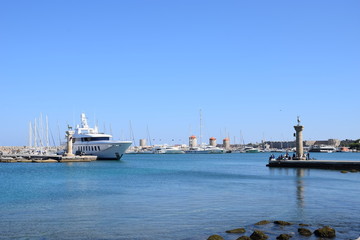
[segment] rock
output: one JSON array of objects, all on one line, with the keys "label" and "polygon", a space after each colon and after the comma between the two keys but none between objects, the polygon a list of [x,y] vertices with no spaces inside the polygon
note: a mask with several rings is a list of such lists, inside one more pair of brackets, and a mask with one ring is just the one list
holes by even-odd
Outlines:
[{"label": "rock", "polygon": [[355,169],[351,169],[350,172],[355,173],[359,171]]},{"label": "rock", "polygon": [[326,227],[320,228],[314,231],[315,236],[317,237],[334,238],[336,236],[335,229],[332,228],[328,226],[324,226]]},{"label": "rock", "polygon": [[348,171],[344,170],[342,170],[341,173],[348,173]]},{"label": "rock", "polygon": [[300,223],[299,226],[310,226],[310,224],[306,224]]},{"label": "rock", "polygon": [[303,228],[298,228],[298,233],[303,236],[311,236],[312,234],[312,233],[309,229]]},{"label": "rock", "polygon": [[224,240],[224,238],[219,235],[212,235],[206,240]]},{"label": "rock", "polygon": [[280,235],[275,239],[280,240],[289,240],[292,236],[288,234],[282,234]]},{"label": "rock", "polygon": [[275,224],[282,225],[282,226],[291,225],[291,223],[284,221],[274,221]]},{"label": "rock", "polygon": [[247,231],[243,228],[236,228],[238,229],[228,230],[227,229],[226,233],[244,233]]},{"label": "rock", "polygon": [[252,240],[250,237],[246,236],[242,236],[236,239],[237,240]]},{"label": "rock", "polygon": [[255,230],[251,235],[250,238],[253,240],[264,240],[268,239],[268,236],[266,234],[259,230]]},{"label": "rock", "polygon": [[271,223],[272,222],[265,220],[261,220],[263,221],[260,221],[254,224],[257,225],[263,225]]}]

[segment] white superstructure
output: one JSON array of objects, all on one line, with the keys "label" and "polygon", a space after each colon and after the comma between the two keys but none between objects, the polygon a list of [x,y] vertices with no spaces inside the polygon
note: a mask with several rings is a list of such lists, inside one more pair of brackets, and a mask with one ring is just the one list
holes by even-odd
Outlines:
[{"label": "white superstructure", "polygon": [[73,154],[96,155],[98,160],[119,160],[123,155],[128,148],[132,143],[131,141],[121,141],[109,140],[113,137],[111,135],[97,132],[99,131],[96,125],[95,128],[89,128],[86,117],[84,113],[81,113],[81,126],[77,125],[73,138],[74,143],[73,146]]}]

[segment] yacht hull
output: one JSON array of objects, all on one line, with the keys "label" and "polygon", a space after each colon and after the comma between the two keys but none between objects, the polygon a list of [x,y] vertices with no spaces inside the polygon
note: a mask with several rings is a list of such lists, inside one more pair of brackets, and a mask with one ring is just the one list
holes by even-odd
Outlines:
[{"label": "yacht hull", "polygon": [[[120,160],[121,158],[132,143],[133,142],[123,141],[119,142],[98,143],[94,142],[87,144],[75,144],[74,146],[74,150],[78,149],[81,149],[81,154],[86,155],[90,155],[97,156],[97,160]],[[74,154],[78,153],[79,150],[77,150]],[[98,148],[100,148],[100,151],[98,151]],[[86,149],[91,149],[89,150]]]}]

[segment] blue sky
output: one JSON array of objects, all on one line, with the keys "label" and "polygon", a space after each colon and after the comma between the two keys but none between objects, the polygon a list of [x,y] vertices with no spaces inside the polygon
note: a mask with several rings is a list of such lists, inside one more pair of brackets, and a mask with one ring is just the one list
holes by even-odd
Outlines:
[{"label": "blue sky", "polygon": [[147,127],[153,140],[157,143],[186,143],[190,134],[199,135],[199,110],[202,109],[203,141],[212,136],[217,137],[219,142],[226,136],[230,136],[231,141],[259,142],[263,140],[293,140],[293,126],[296,122],[296,116],[300,115],[304,126],[304,138],[309,140],[335,138],[360,139],[359,83],[360,69],[360,1],[343,1],[322,0],[284,1],[277,0],[239,1],[184,0],[180,1],[151,0],[111,1],[69,1],[65,0],[43,1],[8,0],[0,2],[0,68],[2,116],[0,120],[1,131],[0,145],[27,145],[28,123],[41,115],[47,115],[54,138],[58,139],[58,125],[62,134],[68,124],[78,123],[81,111],[87,113],[91,126],[97,121],[100,128],[111,129],[115,139],[130,139],[130,121],[137,145],[139,138],[147,138]]}]

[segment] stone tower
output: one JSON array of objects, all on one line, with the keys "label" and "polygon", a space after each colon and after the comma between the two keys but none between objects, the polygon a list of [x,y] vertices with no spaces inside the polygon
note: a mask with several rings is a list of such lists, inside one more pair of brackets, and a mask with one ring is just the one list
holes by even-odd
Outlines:
[{"label": "stone tower", "polygon": [[301,124],[300,126],[300,119],[298,116],[297,122],[298,120],[298,125],[294,126],[296,133],[296,159],[299,160],[305,160],[306,158],[304,154],[303,145],[303,139],[302,132],[304,128]]}]

